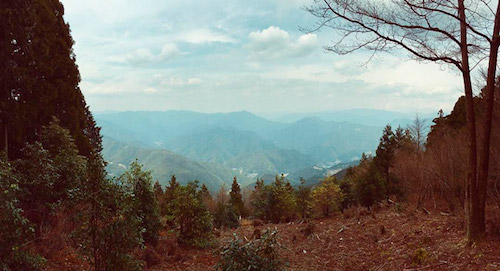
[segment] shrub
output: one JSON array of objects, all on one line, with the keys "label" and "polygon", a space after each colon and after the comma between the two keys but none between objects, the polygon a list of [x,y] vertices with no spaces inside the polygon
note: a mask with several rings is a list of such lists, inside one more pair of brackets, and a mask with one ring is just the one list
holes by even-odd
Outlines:
[{"label": "shrub", "polygon": [[311,203],[312,199],[311,198],[311,188],[305,185],[306,181],[305,179],[301,178],[300,179],[300,187],[299,185],[296,192],[297,206],[300,216],[302,219],[310,217],[312,212]]},{"label": "shrub", "polygon": [[28,219],[24,218],[23,211],[18,206],[18,202],[17,198],[19,189],[18,182],[11,170],[10,165],[6,162],[0,160],[0,249],[0,270],[37,270],[42,269],[45,259],[37,255],[32,254],[24,248],[24,244],[33,236],[34,230]]},{"label": "shrub", "polygon": [[91,194],[87,208],[82,211],[79,218],[82,224],[72,234],[73,240],[80,249],[81,254],[89,258],[95,270],[141,270],[142,266],[141,262],[133,257],[133,250],[139,247],[143,242],[142,234],[144,230],[141,219],[136,215],[136,211],[134,207],[134,200],[130,194],[121,186],[108,180],[102,179],[97,190]]},{"label": "shrub", "polygon": [[376,203],[382,200],[386,197],[384,180],[373,163],[370,163],[364,167],[368,168],[361,168],[360,172],[354,177],[354,193],[356,198],[360,205],[369,208]]},{"label": "shrub", "polygon": [[220,201],[217,205],[214,216],[214,226],[218,228],[222,228],[224,227],[234,229],[232,228],[236,228],[239,226],[239,222],[238,217],[235,211],[232,206],[227,204],[224,204]]},{"label": "shrub", "polygon": [[313,189],[312,193],[313,203],[316,208],[321,215],[325,217],[328,217],[330,213],[339,209],[343,197],[339,186],[337,185],[335,177],[331,176],[333,177],[328,177],[321,181],[320,185]]},{"label": "shrub", "polygon": [[153,188],[151,171],[143,171],[142,167],[137,160],[131,163],[130,169],[123,174],[119,179],[124,182],[128,191],[131,195],[133,199],[133,204],[132,208],[136,215],[141,221],[141,225],[144,229],[143,238],[145,242],[153,245],[157,243],[159,232],[161,226],[158,202],[157,202]]},{"label": "shrub", "polygon": [[180,244],[196,247],[206,247],[212,245],[213,240],[212,227],[212,218],[203,201],[202,196],[198,187],[198,181],[188,183],[186,186],[179,186],[174,202],[172,213],[176,223],[180,226],[180,230],[178,240]]},{"label": "shrub", "polygon": [[394,208],[395,212],[400,213],[404,211],[405,209],[405,207],[400,202],[396,202],[394,206]]},{"label": "shrub", "polygon": [[297,207],[296,192],[284,175],[280,176],[276,175],[275,182],[269,185],[265,185],[263,180],[258,180],[255,189],[252,194],[252,199],[251,203],[254,210],[254,216],[258,218],[272,221],[273,223],[286,222],[293,220],[297,214]]},{"label": "shrub", "polygon": [[343,212],[347,209],[354,205],[355,201],[355,197],[351,181],[348,179],[346,180],[341,180],[339,185],[342,196],[342,200],[340,204],[340,210]]},{"label": "shrub", "polygon": [[284,262],[280,257],[277,250],[280,246],[277,240],[277,231],[266,230],[260,239],[254,240],[244,244],[235,233],[233,241],[221,248],[219,252],[221,257],[215,268],[216,270],[233,271],[245,270],[254,271],[268,271],[283,270]]},{"label": "shrub", "polygon": [[412,262],[412,263],[416,264],[420,264],[424,262],[428,257],[428,253],[426,249],[422,248],[418,248],[420,249],[415,250],[414,256]]}]

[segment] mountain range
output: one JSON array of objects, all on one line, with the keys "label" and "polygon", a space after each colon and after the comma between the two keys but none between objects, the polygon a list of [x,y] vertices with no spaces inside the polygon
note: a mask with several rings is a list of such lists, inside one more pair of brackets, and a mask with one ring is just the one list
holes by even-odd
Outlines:
[{"label": "mountain range", "polygon": [[[201,113],[189,111],[127,111],[95,114],[98,125],[102,127],[103,141],[103,156],[108,162],[108,171],[113,175],[120,175],[136,157],[148,170],[152,170],[154,178],[165,184],[174,173],[181,184],[196,179],[214,190],[223,184],[230,184],[234,175],[244,186],[253,183],[257,177],[285,174],[295,183],[301,176],[312,181],[346,167],[358,159],[363,152],[372,152],[376,149],[384,125],[373,126],[345,121],[335,121],[325,117],[308,116],[292,122],[268,120],[246,111],[227,113]],[[371,115],[364,111],[371,119],[376,119],[377,114],[385,122],[392,115],[395,122],[411,122],[411,119],[400,118],[407,116],[396,112],[374,110]],[[339,119],[346,119],[349,114],[345,112]],[[360,111],[350,117],[355,121]]]}]

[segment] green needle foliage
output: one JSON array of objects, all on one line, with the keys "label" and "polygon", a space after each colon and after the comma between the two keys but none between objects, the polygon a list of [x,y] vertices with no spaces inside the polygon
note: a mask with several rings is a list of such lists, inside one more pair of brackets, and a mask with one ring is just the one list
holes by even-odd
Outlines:
[{"label": "green needle foliage", "polygon": [[179,244],[189,246],[201,248],[211,246],[214,241],[212,232],[213,224],[212,217],[204,202],[204,193],[199,188],[198,181],[191,182],[184,186],[178,184],[173,177],[165,193],[168,197],[168,203],[166,213],[169,221],[179,227],[178,238]]},{"label": "green needle foliage", "polygon": [[146,243],[157,244],[159,232],[161,226],[158,203],[156,199],[153,187],[151,172],[142,170],[142,167],[137,160],[130,165],[130,169],[119,178],[124,185],[128,188],[128,192],[132,194],[133,202],[133,208],[136,216],[140,218],[143,230],[144,228],[143,238]]},{"label": "green needle foliage", "polygon": [[239,216],[245,217],[247,214],[247,212],[243,202],[240,186],[237,181],[237,177],[234,177],[230,193],[229,195],[230,195],[229,203],[232,207],[236,215]]}]

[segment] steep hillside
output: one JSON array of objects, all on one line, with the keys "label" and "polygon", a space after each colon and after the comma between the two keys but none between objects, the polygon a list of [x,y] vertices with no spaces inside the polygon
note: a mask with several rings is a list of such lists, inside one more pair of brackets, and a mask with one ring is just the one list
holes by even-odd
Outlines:
[{"label": "steep hillside", "polygon": [[165,146],[169,149],[185,156],[191,159],[221,163],[224,163],[232,159],[241,154],[251,152],[269,150],[275,148],[274,144],[255,133],[250,131],[243,131],[232,128],[227,128],[215,127],[178,137],[166,143]]},{"label": "steep hillside", "polygon": [[270,150],[265,150],[254,152],[246,152],[239,155],[233,159],[225,163],[228,167],[235,168],[244,167],[247,172],[254,172],[261,173],[258,175],[269,173],[275,174],[276,173],[287,173],[294,172],[298,169],[309,166],[313,166],[316,161],[310,157],[295,150],[287,150],[275,148]]},{"label": "steep hillside", "polygon": [[117,124],[104,120],[100,119],[96,119],[98,126],[101,127],[101,134],[108,137],[112,138],[117,141],[131,144],[136,146],[145,147],[153,147],[155,144],[148,144],[146,140],[145,142],[142,135],[136,132],[132,131]]},{"label": "steep hillside", "polygon": [[305,168],[298,170],[287,176],[288,179],[292,180],[292,185],[299,185],[300,178],[306,179],[306,185],[313,186],[319,183],[323,179],[327,176],[334,176],[338,179],[343,179],[345,175],[347,168],[358,165],[358,161],[354,161],[349,163],[343,163],[331,166],[332,167],[320,167],[316,166]]},{"label": "steep hillside", "polygon": [[154,178],[162,184],[167,184],[173,174],[175,175],[178,181],[183,184],[194,180],[198,180],[202,183],[206,184],[210,190],[215,191],[223,184],[230,184],[234,175],[243,183],[249,181],[246,177],[237,172],[214,163],[195,162],[185,157],[166,150],[146,148],[142,148],[117,141],[109,137],[103,137],[103,155],[108,163],[108,172],[114,176],[118,176],[126,170],[129,164],[137,158],[146,170],[151,170]]}]

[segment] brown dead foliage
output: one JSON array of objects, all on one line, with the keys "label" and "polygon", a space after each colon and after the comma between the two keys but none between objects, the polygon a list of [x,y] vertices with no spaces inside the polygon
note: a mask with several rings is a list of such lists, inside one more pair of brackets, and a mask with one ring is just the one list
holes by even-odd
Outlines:
[{"label": "brown dead foliage", "polygon": [[[278,230],[279,241],[283,247],[281,254],[289,264],[288,270],[479,270],[500,270],[500,238],[498,234],[489,233],[485,241],[471,247],[466,246],[462,216],[443,215],[438,212],[432,212],[428,215],[421,210],[409,208],[398,213],[392,208],[378,208],[375,216],[368,215],[354,216],[347,219],[340,215],[336,217],[310,221],[314,226],[314,235],[306,236],[301,232],[306,225],[297,223],[279,224],[267,224],[269,228]],[[163,263],[151,270],[212,270],[217,260],[211,249],[203,250],[180,250],[192,256],[181,261],[171,261]],[[231,240],[233,232],[237,233],[241,239],[251,239],[255,229],[250,225],[245,225],[234,231],[224,231],[218,239],[221,242]]]}]

